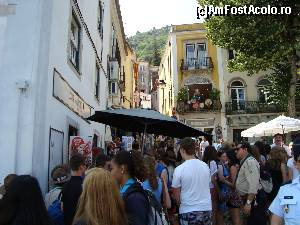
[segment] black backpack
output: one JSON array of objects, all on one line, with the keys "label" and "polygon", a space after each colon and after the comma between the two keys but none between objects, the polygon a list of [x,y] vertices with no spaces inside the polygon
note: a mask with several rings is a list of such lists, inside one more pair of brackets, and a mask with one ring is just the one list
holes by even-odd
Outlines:
[{"label": "black backpack", "polygon": [[152,192],[148,190],[144,190],[139,183],[136,183],[129,187],[128,190],[124,193],[123,198],[125,202],[128,197],[128,196],[134,193],[138,192],[143,194],[146,198],[149,204],[148,211],[148,216],[147,214],[148,220],[148,225],[167,225],[169,224],[166,219],[164,214],[163,209],[161,205],[156,199]]}]

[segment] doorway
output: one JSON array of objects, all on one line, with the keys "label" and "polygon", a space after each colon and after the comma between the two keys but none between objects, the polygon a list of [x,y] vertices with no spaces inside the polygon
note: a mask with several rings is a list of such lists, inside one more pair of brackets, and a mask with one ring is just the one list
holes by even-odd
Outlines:
[{"label": "doorway", "polygon": [[233,143],[234,141],[236,145],[237,144],[243,141],[248,141],[248,138],[243,138],[242,140],[241,132],[245,130],[246,129],[233,129]]}]

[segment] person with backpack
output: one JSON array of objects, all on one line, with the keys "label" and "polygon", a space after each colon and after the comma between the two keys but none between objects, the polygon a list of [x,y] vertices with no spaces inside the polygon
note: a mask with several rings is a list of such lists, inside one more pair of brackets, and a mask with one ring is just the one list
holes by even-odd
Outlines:
[{"label": "person with backpack", "polygon": [[121,198],[117,185],[115,181],[107,170],[99,168],[91,168],[87,173],[83,183],[83,190],[81,195],[79,201],[76,213],[74,220],[73,225],[127,225],[127,218],[124,206],[124,203]]},{"label": "person with backpack", "polygon": [[72,225],[73,219],[75,215],[76,211],[77,204],[82,191],[82,188],[83,178],[85,174],[86,169],[85,160],[84,158],[81,154],[77,153],[71,156],[70,161],[71,172],[72,174],[71,179],[63,186],[61,200],[61,206],[63,210],[64,220],[65,225]]},{"label": "person with backpack", "polygon": [[70,178],[69,169],[67,165],[58,165],[51,171],[52,185],[53,185],[50,190],[45,196],[45,204],[48,211],[48,213],[53,223],[53,225],[64,225],[64,217],[63,212],[61,206],[61,202],[62,190],[63,186]]},{"label": "person with backpack", "polygon": [[162,179],[162,181],[166,182],[167,184],[168,190],[171,186],[171,183],[170,183],[168,167],[167,168],[168,162],[168,153],[162,150],[159,150],[157,156],[157,161],[158,159],[156,166],[156,172],[158,176],[158,177]]},{"label": "person with backpack", "polygon": [[240,167],[237,173],[236,182],[235,181],[236,188],[242,199],[244,204],[243,208],[243,212],[245,216],[245,220],[247,221],[247,225],[266,225],[267,221],[265,197],[264,192],[260,190],[260,167],[259,163],[251,154],[251,145],[247,142],[243,142],[237,145],[236,151],[237,157],[240,161]]},{"label": "person with backpack", "polygon": [[0,224],[3,225],[52,225],[51,219],[48,215],[44,202],[41,189],[39,184],[36,178],[29,175],[21,175],[14,178],[7,188],[6,193],[0,201]]},{"label": "person with backpack", "polygon": [[129,224],[132,225],[148,225],[148,217],[149,203],[144,191],[142,187],[140,182],[144,182],[146,175],[146,169],[144,164],[143,159],[140,153],[136,151],[119,151],[113,158],[111,162],[111,173],[117,182],[120,188],[120,193],[124,201]]},{"label": "person with backpack", "polygon": [[60,194],[61,194],[63,186],[70,178],[70,175],[69,170],[67,165],[59,165],[55,167],[54,167],[52,171],[51,172],[51,180],[52,186],[51,184],[50,190],[45,196],[45,204],[47,209],[49,209],[50,205],[56,200],[58,200]]},{"label": "person with backpack", "polygon": [[177,202],[180,206],[179,211],[179,216],[181,225],[199,224],[208,225],[212,225],[212,206],[211,201],[210,188],[209,184],[211,179],[211,176],[209,168],[207,164],[200,160],[195,158],[195,141],[191,138],[184,138],[180,143],[180,152],[182,157],[185,161],[175,169],[173,177],[172,185],[174,196]]},{"label": "person with backpack", "polygon": [[158,202],[162,202],[163,183],[161,179],[157,176],[155,169],[155,165],[156,165],[155,159],[149,156],[144,156],[144,163],[146,168],[147,174],[147,179],[142,183],[142,187],[146,190],[150,190],[154,195],[156,198]]}]

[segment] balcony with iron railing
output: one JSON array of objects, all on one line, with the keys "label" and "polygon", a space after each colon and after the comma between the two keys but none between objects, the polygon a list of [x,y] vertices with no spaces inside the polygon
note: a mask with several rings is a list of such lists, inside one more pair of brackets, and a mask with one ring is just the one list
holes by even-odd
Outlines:
[{"label": "balcony with iron railing", "polygon": [[213,67],[213,65],[211,57],[203,57],[199,58],[192,58],[185,60],[182,59],[181,61],[181,65],[180,69],[183,71],[196,70],[208,69],[212,69]]},{"label": "balcony with iron railing", "polygon": [[221,110],[222,106],[220,102],[221,101],[212,101],[211,104],[199,103],[189,103],[191,104],[184,102],[177,102],[177,112],[180,113],[187,113],[204,112],[217,112]]},{"label": "balcony with iron railing", "polygon": [[[234,102],[226,102],[225,105],[225,111],[227,115],[242,114],[248,114],[267,113],[276,113],[285,112],[286,110],[284,107],[278,104],[268,103],[264,103],[256,101],[242,101],[236,102],[232,101]],[[300,112],[300,104],[296,104],[296,112]]]}]

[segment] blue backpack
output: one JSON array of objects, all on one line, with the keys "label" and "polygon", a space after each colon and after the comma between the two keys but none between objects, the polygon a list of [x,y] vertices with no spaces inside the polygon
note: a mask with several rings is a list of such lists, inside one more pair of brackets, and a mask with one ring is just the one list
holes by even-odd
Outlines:
[{"label": "blue backpack", "polygon": [[61,191],[57,199],[49,206],[48,210],[48,214],[52,221],[54,225],[64,225],[64,217],[63,213],[61,209],[61,197],[62,193]]}]

